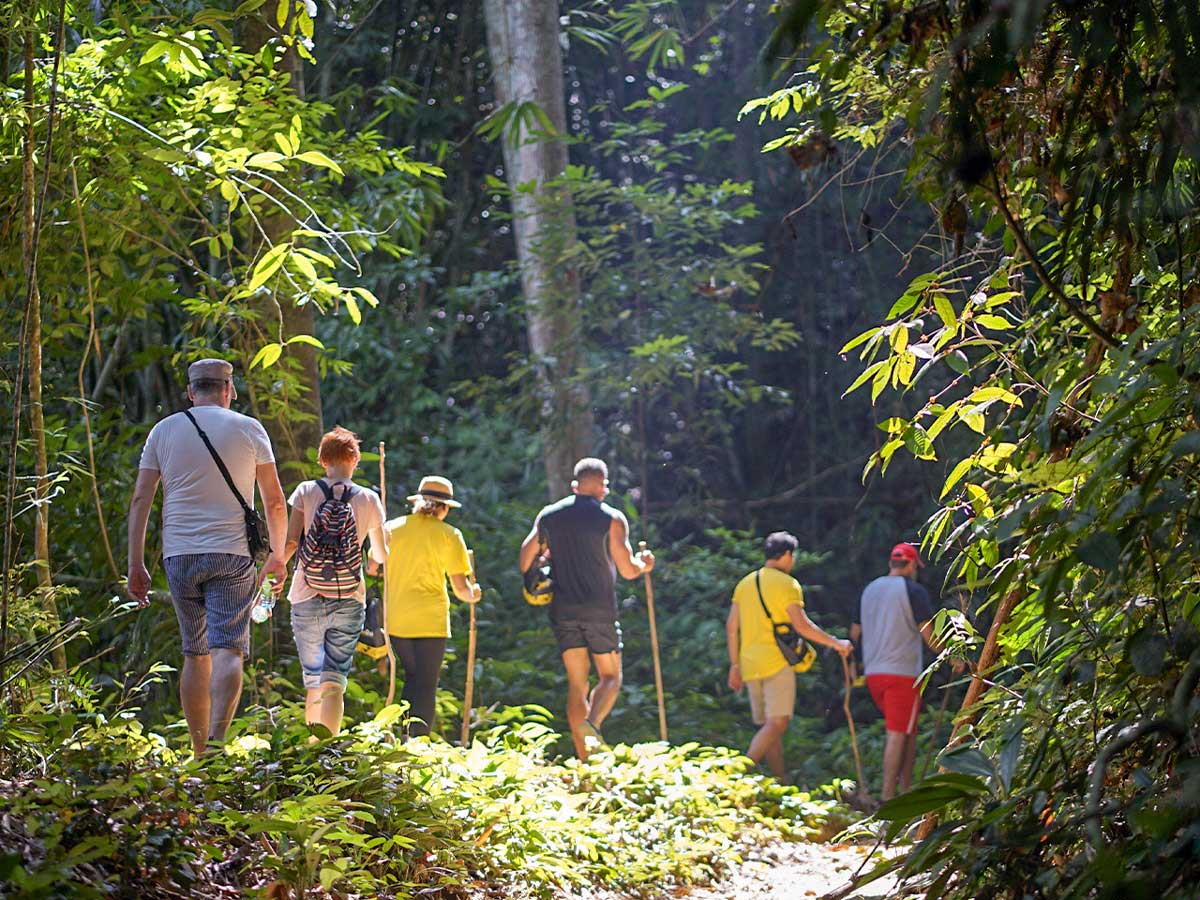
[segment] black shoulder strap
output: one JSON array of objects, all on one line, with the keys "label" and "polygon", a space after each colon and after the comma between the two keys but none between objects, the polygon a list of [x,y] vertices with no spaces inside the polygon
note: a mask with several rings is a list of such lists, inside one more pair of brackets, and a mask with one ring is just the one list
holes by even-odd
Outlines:
[{"label": "black shoulder strap", "polygon": [[333,499],[333,494],[331,486],[326,485],[324,481],[320,479],[315,479],[314,483],[318,485],[327,501]]},{"label": "black shoulder strap", "polygon": [[207,436],[189,410],[182,411],[192,423],[212,457],[229,488],[236,498],[247,515],[254,515],[254,512],[240,493],[223,461],[215,449]]},{"label": "black shoulder strap", "polygon": [[760,576],[762,570],[756,570],[755,575],[756,590],[764,613],[768,620],[773,627],[776,624],[772,617],[765,603],[761,589]]}]

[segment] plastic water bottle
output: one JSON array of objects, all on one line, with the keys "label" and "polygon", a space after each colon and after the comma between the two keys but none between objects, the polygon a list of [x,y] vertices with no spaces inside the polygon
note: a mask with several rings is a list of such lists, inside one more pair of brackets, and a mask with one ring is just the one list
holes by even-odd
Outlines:
[{"label": "plastic water bottle", "polygon": [[251,610],[251,619],[256,623],[263,623],[271,616],[276,600],[273,588],[274,578],[268,575],[263,581],[260,589]]}]

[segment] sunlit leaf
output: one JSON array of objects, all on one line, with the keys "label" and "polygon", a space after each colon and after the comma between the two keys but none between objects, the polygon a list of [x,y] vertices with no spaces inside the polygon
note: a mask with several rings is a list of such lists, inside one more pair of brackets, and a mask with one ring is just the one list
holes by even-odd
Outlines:
[{"label": "sunlit leaf", "polygon": [[303,161],[316,166],[330,169],[340,175],[345,175],[339,164],[322,152],[315,150],[309,150],[296,155],[296,158]]},{"label": "sunlit leaf", "polygon": [[256,265],[248,287],[250,291],[256,290],[264,284],[279,270],[289,249],[289,245],[285,243],[273,245],[261,258]]},{"label": "sunlit leaf", "polygon": [[254,357],[251,362],[249,368],[253,369],[260,366],[264,369],[268,368],[275,364],[282,355],[283,345],[276,343],[270,343],[263,346]]},{"label": "sunlit leaf", "polygon": [[343,298],[349,317],[355,325],[361,324],[362,319],[360,309],[357,302],[352,295],[346,294]]}]

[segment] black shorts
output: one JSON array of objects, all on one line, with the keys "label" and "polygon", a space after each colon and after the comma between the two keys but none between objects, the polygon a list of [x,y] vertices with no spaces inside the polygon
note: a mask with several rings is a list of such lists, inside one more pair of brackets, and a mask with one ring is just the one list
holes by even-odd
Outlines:
[{"label": "black shorts", "polygon": [[623,646],[621,630],[618,622],[562,621],[552,621],[551,625],[561,653],[570,649],[585,648],[592,654],[603,654],[621,651]]}]

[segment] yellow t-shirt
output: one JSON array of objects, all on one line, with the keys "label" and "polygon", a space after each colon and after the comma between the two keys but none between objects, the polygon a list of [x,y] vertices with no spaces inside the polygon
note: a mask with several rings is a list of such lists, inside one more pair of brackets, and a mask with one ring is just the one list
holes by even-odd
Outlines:
[{"label": "yellow t-shirt", "polygon": [[[755,573],[750,573],[739,582],[734,591],[732,601],[739,608],[739,637],[740,641],[739,666],[744,680],[757,680],[771,677],[788,665],[775,642],[771,624],[768,620],[759,601],[755,580]],[[759,572],[763,599],[774,621],[781,624],[791,622],[787,610],[792,605],[805,606],[800,584],[791,576],[777,569],[763,567]]]},{"label": "yellow t-shirt", "polygon": [[388,588],[387,607],[388,631],[391,635],[408,638],[449,637],[449,599],[446,580],[449,574],[469,574],[470,568],[466,545],[459,530],[432,516],[414,514],[389,521],[384,527],[388,537],[387,576]]}]

